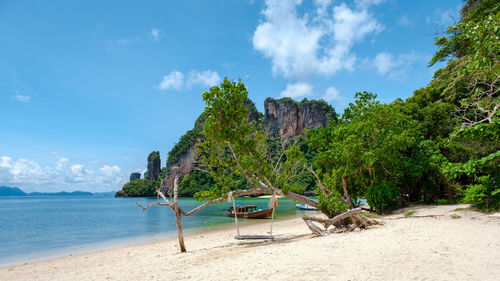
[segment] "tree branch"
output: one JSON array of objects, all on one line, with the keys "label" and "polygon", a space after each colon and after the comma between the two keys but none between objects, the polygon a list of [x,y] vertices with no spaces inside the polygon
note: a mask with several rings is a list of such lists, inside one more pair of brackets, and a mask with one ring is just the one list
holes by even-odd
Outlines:
[{"label": "tree branch", "polygon": [[303,220],[307,220],[314,221],[324,224],[325,228],[328,228],[329,226],[334,224],[348,217],[358,214],[362,212],[362,208],[355,208],[334,217],[335,218],[328,219],[324,219],[322,218],[303,215]]},{"label": "tree branch", "polygon": [[304,165],[307,170],[309,171],[316,177],[318,186],[323,193],[324,195],[328,195],[332,193],[324,187],[319,177],[314,171],[313,169],[306,165]]}]

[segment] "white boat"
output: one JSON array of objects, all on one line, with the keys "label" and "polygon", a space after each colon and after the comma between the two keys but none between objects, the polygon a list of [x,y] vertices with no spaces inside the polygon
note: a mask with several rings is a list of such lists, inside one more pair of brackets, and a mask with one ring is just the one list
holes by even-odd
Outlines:
[{"label": "white boat", "polygon": [[302,210],[318,211],[316,210],[319,210],[315,207],[311,206],[307,204],[296,204],[296,207]]}]

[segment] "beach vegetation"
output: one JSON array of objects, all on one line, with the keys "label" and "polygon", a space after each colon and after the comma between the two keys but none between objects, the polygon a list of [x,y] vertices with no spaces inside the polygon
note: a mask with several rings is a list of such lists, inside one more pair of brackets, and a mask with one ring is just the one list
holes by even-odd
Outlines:
[{"label": "beach vegetation", "polygon": [[410,211],[409,211],[404,214],[406,216],[404,217],[409,217],[413,215],[417,212],[416,210],[412,210]]},{"label": "beach vegetation", "polygon": [[398,207],[398,200],[400,193],[399,188],[391,182],[383,182],[380,184],[371,186],[367,191],[366,196],[368,204],[374,209],[381,212],[386,212],[394,209]]},{"label": "beach vegetation", "polygon": [[491,176],[482,176],[477,179],[477,183],[468,186],[465,192],[464,202],[472,204],[471,208],[485,211],[489,211],[498,210],[500,207],[500,187]]},{"label": "beach vegetation", "polygon": [[195,122],[193,129],[187,131],[173,147],[168,154],[166,166],[174,164],[179,161],[182,156],[186,154],[193,145],[197,142],[201,135],[200,135],[206,115],[205,113],[202,113]]},{"label": "beach vegetation", "polygon": [[158,186],[158,181],[147,180],[141,179],[137,179],[127,183],[123,186],[122,190],[116,192],[114,197],[151,197],[156,196],[156,192],[155,187]]},{"label": "beach vegetation", "polygon": [[362,212],[361,215],[365,217],[372,218],[380,218],[381,216],[375,213],[371,212]]},{"label": "beach vegetation", "polygon": [[461,216],[456,214],[453,214],[449,216],[453,219],[457,219],[461,218]]}]

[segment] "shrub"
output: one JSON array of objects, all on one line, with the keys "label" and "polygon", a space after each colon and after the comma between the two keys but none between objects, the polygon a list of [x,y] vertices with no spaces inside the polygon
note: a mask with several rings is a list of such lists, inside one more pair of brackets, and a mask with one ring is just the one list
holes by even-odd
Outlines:
[{"label": "shrub", "polygon": [[126,195],[124,191],[122,190],[120,190],[115,193],[115,197],[125,197]]},{"label": "shrub", "polygon": [[338,192],[334,191],[332,193],[327,196],[326,196],[321,193],[318,195],[318,199],[319,203],[317,206],[317,208],[327,215],[327,216],[331,218],[348,210],[349,206],[343,202],[340,198],[342,198],[340,194]]},{"label": "shrub", "polygon": [[158,181],[153,181],[140,179],[136,179],[125,184],[121,192],[120,191],[115,194],[116,197],[151,197],[156,195],[155,187],[158,183]]},{"label": "shrub", "polygon": [[489,176],[482,176],[477,179],[478,184],[469,185],[465,192],[464,202],[471,203],[473,208],[485,211],[490,211],[500,209],[500,189],[493,179]]},{"label": "shrub", "polygon": [[388,182],[382,182],[381,184],[372,186],[368,188],[366,196],[368,204],[374,209],[381,212],[386,212],[392,210],[398,206],[399,188],[392,183]]}]

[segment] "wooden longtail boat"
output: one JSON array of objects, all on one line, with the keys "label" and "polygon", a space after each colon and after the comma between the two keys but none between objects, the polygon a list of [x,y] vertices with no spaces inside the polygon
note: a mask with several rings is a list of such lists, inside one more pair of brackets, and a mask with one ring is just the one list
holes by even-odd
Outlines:
[{"label": "wooden longtail boat", "polygon": [[[257,209],[257,205],[246,205],[244,206],[236,206],[236,216],[239,218],[251,218],[260,219],[269,218],[272,214],[273,210],[272,208],[266,209]],[[226,212],[227,216],[234,217],[235,215],[234,211],[233,210],[233,206],[229,207]]]}]

